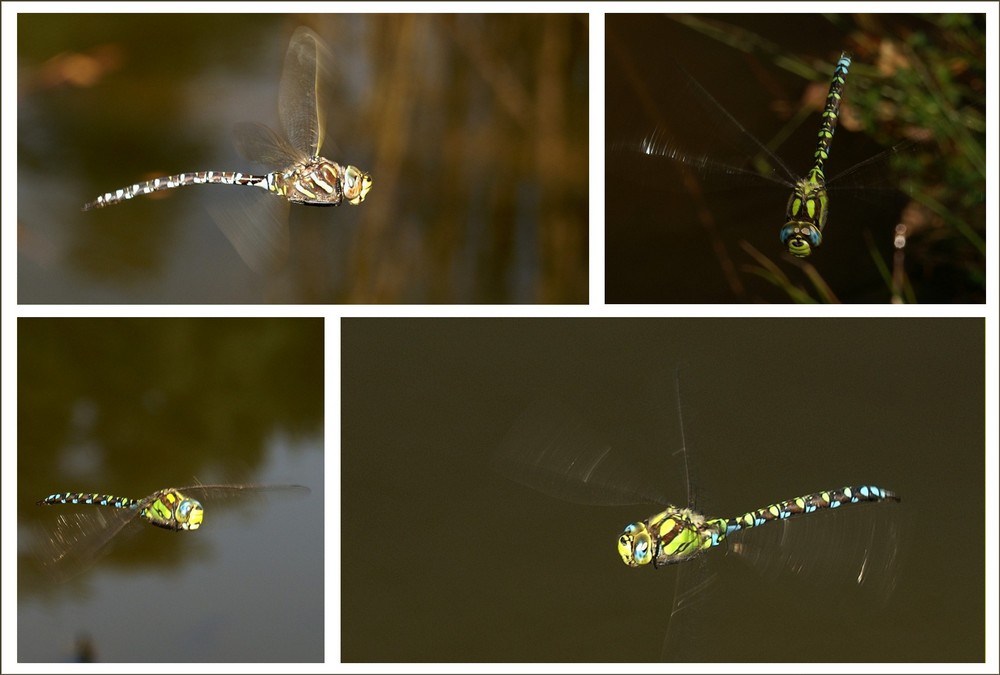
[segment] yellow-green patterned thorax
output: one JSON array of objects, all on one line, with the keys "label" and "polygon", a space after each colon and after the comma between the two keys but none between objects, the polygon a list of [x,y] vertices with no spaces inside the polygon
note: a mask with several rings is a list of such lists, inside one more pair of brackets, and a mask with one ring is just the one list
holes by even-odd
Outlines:
[{"label": "yellow-green patterned thorax", "polygon": [[786,222],[781,232],[781,238],[791,254],[797,257],[807,257],[813,249],[822,243],[822,232],[827,220],[828,208],[828,201],[824,175],[821,168],[813,167],[805,179],[799,180],[789,200],[786,211]]},{"label": "yellow-green patterned thorax", "polygon": [[672,507],[645,520],[629,524],[619,538],[618,549],[624,563],[629,566],[636,567],[652,563],[657,567],[689,560],[719,541],[718,529],[713,521],[708,521],[694,510]]},{"label": "yellow-green patterned thorax", "polygon": [[158,492],[152,502],[142,510],[141,517],[158,527],[174,530],[198,530],[203,520],[204,511],[200,501],[187,497],[173,489]]}]

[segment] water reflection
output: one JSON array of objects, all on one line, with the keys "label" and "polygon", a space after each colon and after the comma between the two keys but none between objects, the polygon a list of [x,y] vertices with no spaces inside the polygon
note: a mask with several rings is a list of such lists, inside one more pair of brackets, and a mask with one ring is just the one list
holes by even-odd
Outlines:
[{"label": "water reflection", "polygon": [[[114,661],[321,660],[323,656],[323,321],[306,319],[20,319],[18,326],[18,395],[19,660],[69,660],[74,636],[85,627],[100,659]],[[54,583],[38,566],[37,542],[50,534],[61,509],[79,512],[82,507],[34,505],[35,500],[58,491],[99,491],[136,497],[162,487],[236,479],[260,484],[300,483],[309,489],[302,497],[228,500],[215,509],[206,497],[204,525],[195,532],[173,533],[143,525],[88,571],[64,583]],[[286,625],[265,629],[273,610],[295,618]],[[137,631],[135,620],[149,612],[157,629]]]}]

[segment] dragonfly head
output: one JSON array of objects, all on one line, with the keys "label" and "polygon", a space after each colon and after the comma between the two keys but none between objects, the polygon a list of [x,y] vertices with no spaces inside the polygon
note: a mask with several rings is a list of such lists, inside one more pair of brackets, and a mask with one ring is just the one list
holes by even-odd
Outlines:
[{"label": "dragonfly head", "polygon": [[346,167],[344,174],[343,187],[344,196],[350,204],[357,205],[364,201],[372,185],[372,179],[370,175],[353,166],[350,165]]},{"label": "dragonfly head", "polygon": [[203,518],[203,508],[199,501],[189,498],[184,498],[178,505],[175,512],[175,516],[181,530],[197,530],[201,525]]},{"label": "dragonfly head", "polygon": [[650,563],[654,557],[652,537],[644,522],[635,522],[626,526],[618,541],[618,551],[624,563],[631,567],[636,567]]}]

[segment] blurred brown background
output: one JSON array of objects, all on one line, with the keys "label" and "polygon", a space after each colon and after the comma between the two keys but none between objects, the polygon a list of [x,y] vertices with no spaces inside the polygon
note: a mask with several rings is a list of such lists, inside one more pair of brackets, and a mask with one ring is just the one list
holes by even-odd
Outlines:
[{"label": "blurred brown background", "polygon": [[[19,15],[18,198],[19,302],[262,302],[581,303],[588,301],[588,19],[586,15],[420,15]],[[361,208],[291,209],[291,259],[280,275],[259,277],[246,268],[205,209],[225,206],[242,187],[191,186],[85,214],[79,207],[99,194],[154,177],[197,170],[256,170],[239,157],[230,138],[234,121],[259,121],[277,130],[277,89],[289,36],[298,25],[310,25],[328,44],[333,58],[333,91],[325,92],[327,124],[323,156],[363,168],[374,176],[373,190]]]}]

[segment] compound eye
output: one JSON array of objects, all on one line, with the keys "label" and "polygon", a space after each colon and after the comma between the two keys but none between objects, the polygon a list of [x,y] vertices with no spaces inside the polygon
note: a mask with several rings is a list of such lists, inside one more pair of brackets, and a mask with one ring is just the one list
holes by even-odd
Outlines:
[{"label": "compound eye", "polygon": [[177,519],[182,522],[186,522],[189,518],[194,505],[192,501],[187,499],[181,501],[177,508],[176,515]]},{"label": "compound eye", "polygon": [[344,171],[344,176],[343,180],[344,188],[344,195],[350,204],[356,205],[362,203],[365,199],[371,187],[372,183],[371,177],[353,166],[348,166]]},{"label": "compound eye", "polygon": [[363,201],[364,197],[361,193],[361,176],[359,171],[353,165],[346,168],[344,175],[344,193],[349,202],[356,203]]},{"label": "compound eye", "polygon": [[634,547],[633,554],[636,561],[641,564],[645,562],[649,554],[649,540],[645,538],[640,538]]},{"label": "compound eye", "polygon": [[653,560],[654,554],[653,539],[644,522],[635,522],[626,526],[618,542],[618,551],[624,563],[630,567],[634,567],[647,564]]}]

